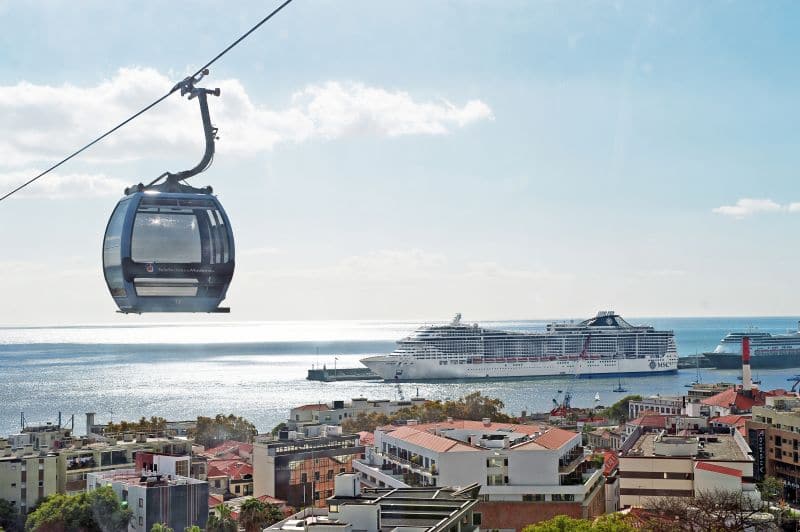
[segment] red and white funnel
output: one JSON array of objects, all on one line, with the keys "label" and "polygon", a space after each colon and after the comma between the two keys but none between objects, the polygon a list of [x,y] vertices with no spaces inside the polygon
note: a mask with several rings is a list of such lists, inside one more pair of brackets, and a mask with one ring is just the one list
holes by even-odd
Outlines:
[{"label": "red and white funnel", "polygon": [[742,339],[742,373],[743,391],[751,391],[753,387],[752,380],[750,362],[750,340],[748,336],[744,336]]}]

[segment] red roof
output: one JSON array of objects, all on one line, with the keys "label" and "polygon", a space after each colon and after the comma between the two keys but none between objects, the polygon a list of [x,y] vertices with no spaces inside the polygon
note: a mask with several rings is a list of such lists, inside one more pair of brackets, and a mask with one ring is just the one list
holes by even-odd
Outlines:
[{"label": "red roof", "polygon": [[206,449],[202,454],[210,458],[229,459],[237,459],[252,456],[253,445],[248,443],[240,442],[232,440],[228,440],[212,448]]},{"label": "red roof", "polygon": [[695,468],[698,469],[727,475],[731,476],[742,477],[742,472],[739,470],[731,468],[708,462],[697,462]]},{"label": "red roof", "polygon": [[207,477],[214,477],[225,476],[233,480],[243,480],[246,475],[252,476],[253,472],[253,465],[237,460],[209,460],[208,465]]},{"label": "red roof", "polygon": [[666,428],[667,424],[667,416],[663,415],[652,415],[648,414],[632,420],[628,421],[627,424],[637,426],[641,426],[651,428]]},{"label": "red roof", "polygon": [[733,387],[701,401],[702,404],[727,408],[735,407],[738,411],[750,411],[754,405],[764,405],[766,393],[756,389],[752,389],[753,397],[749,397],[740,389]]},{"label": "red roof", "polygon": [[415,426],[402,426],[388,433],[393,437],[400,439],[412,444],[437,452],[451,452],[474,451],[475,449],[461,442],[420,430]]},{"label": "red roof", "polygon": [[365,445],[370,446],[374,444],[374,433],[367,431],[360,431],[358,433],[361,445]]},{"label": "red roof", "polygon": [[558,428],[552,428],[533,440],[538,444],[549,449],[558,449],[565,445],[578,435],[578,433]]},{"label": "red roof", "polygon": [[485,425],[482,421],[466,420],[455,420],[451,421],[446,421],[431,423],[427,423],[414,425],[418,430],[441,429],[445,429],[449,428],[494,431],[502,429],[511,429],[515,432],[523,434],[532,435],[537,432],[543,432],[547,430],[548,426],[509,423],[491,422]]},{"label": "red roof", "polygon": [[603,472],[605,476],[612,474],[614,470],[618,469],[619,463],[619,459],[616,453],[611,451],[606,451],[604,454],[604,470]]},{"label": "red roof", "polygon": [[751,415],[728,415],[724,416],[720,416],[709,420],[710,422],[724,425],[737,426],[743,425],[747,420],[751,419]]}]

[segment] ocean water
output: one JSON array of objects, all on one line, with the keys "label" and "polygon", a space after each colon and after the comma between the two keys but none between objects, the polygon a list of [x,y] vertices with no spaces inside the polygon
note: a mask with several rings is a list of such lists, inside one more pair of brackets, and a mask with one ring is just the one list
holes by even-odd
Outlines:
[{"label": "ocean water", "polygon": [[[600,393],[600,404],[609,405],[625,394],[612,392],[618,379],[586,379],[552,378],[523,381],[495,381],[391,384],[365,381],[326,383],[306,381],[306,371],[313,366],[360,367],[359,359],[367,355],[391,352],[397,339],[408,335],[421,323],[398,321],[302,321],[288,322],[169,324],[125,326],[92,326],[49,328],[0,328],[0,436],[19,431],[21,412],[29,424],[56,422],[59,411],[67,421],[74,413],[76,434],[84,434],[85,412],[95,412],[98,422],[154,416],[175,420],[219,413],[235,413],[251,420],[264,432],[286,418],[292,405],[357,397],[396,399],[417,395],[434,399],[454,399],[477,390],[505,401],[507,413],[548,410],[561,391],[572,387],[574,406],[595,405],[594,395]],[[755,329],[775,333],[797,330],[797,317],[753,318],[635,318],[628,321],[674,330],[679,353],[684,356],[713,349],[727,331]],[[680,394],[696,376],[695,370],[680,370],[678,374],[621,380],[630,394]],[[786,381],[792,370],[758,371],[763,388],[789,388],[792,383]],[[484,326],[515,330],[541,330],[548,321],[480,322]],[[702,382],[737,382],[737,370],[701,370]]]}]

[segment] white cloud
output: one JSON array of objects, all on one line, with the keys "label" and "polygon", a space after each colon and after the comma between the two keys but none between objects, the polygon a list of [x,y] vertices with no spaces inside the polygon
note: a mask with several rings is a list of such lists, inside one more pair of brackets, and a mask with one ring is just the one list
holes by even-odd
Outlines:
[{"label": "white cloud", "polygon": [[[51,173],[14,195],[13,198],[42,197],[49,199],[57,199],[93,196],[122,196],[125,187],[131,184],[103,174],[75,173],[62,174],[58,173]],[[30,169],[29,170],[0,173],[0,189],[4,193],[13,189],[25,182],[41,171]]]},{"label": "white cloud", "polygon": [[735,205],[728,205],[722,206],[712,209],[712,212],[739,219],[756,214],[762,213],[800,210],[799,204],[792,204],[788,206],[783,206],[776,202],[770,199],[740,198]]},{"label": "white cloud", "polygon": [[[287,107],[276,109],[254,102],[245,87],[236,79],[219,80],[209,79],[205,86],[221,88],[222,98],[211,98],[212,121],[220,128],[219,152],[252,153],[270,149],[282,142],[301,142],[313,139],[334,139],[349,135],[372,135],[392,137],[404,135],[441,135],[475,122],[492,118],[492,110],[480,100],[471,100],[460,106],[446,100],[418,101],[405,91],[393,91],[353,82],[344,83],[333,81],[309,85],[292,94]],[[110,79],[91,87],[37,85],[26,82],[0,87],[0,112],[6,130],[14,133],[0,137],[0,165],[11,168],[58,159],[162,95],[173,85],[172,79],[148,67],[121,69]],[[174,95],[88,151],[82,158],[91,161],[115,162],[172,157],[187,149],[186,157],[191,160],[194,147],[203,144],[197,104]]]}]

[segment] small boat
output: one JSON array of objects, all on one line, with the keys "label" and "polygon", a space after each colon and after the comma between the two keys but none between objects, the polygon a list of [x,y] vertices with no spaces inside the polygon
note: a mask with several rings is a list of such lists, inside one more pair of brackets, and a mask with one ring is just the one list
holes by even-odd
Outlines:
[{"label": "small boat", "polygon": [[617,393],[623,393],[628,391],[627,389],[623,387],[621,383],[621,379],[618,378],[618,383],[617,387],[616,387],[612,390]]},{"label": "small boat", "polygon": [[600,397],[599,392],[595,394],[594,400],[599,402],[600,401]]}]

